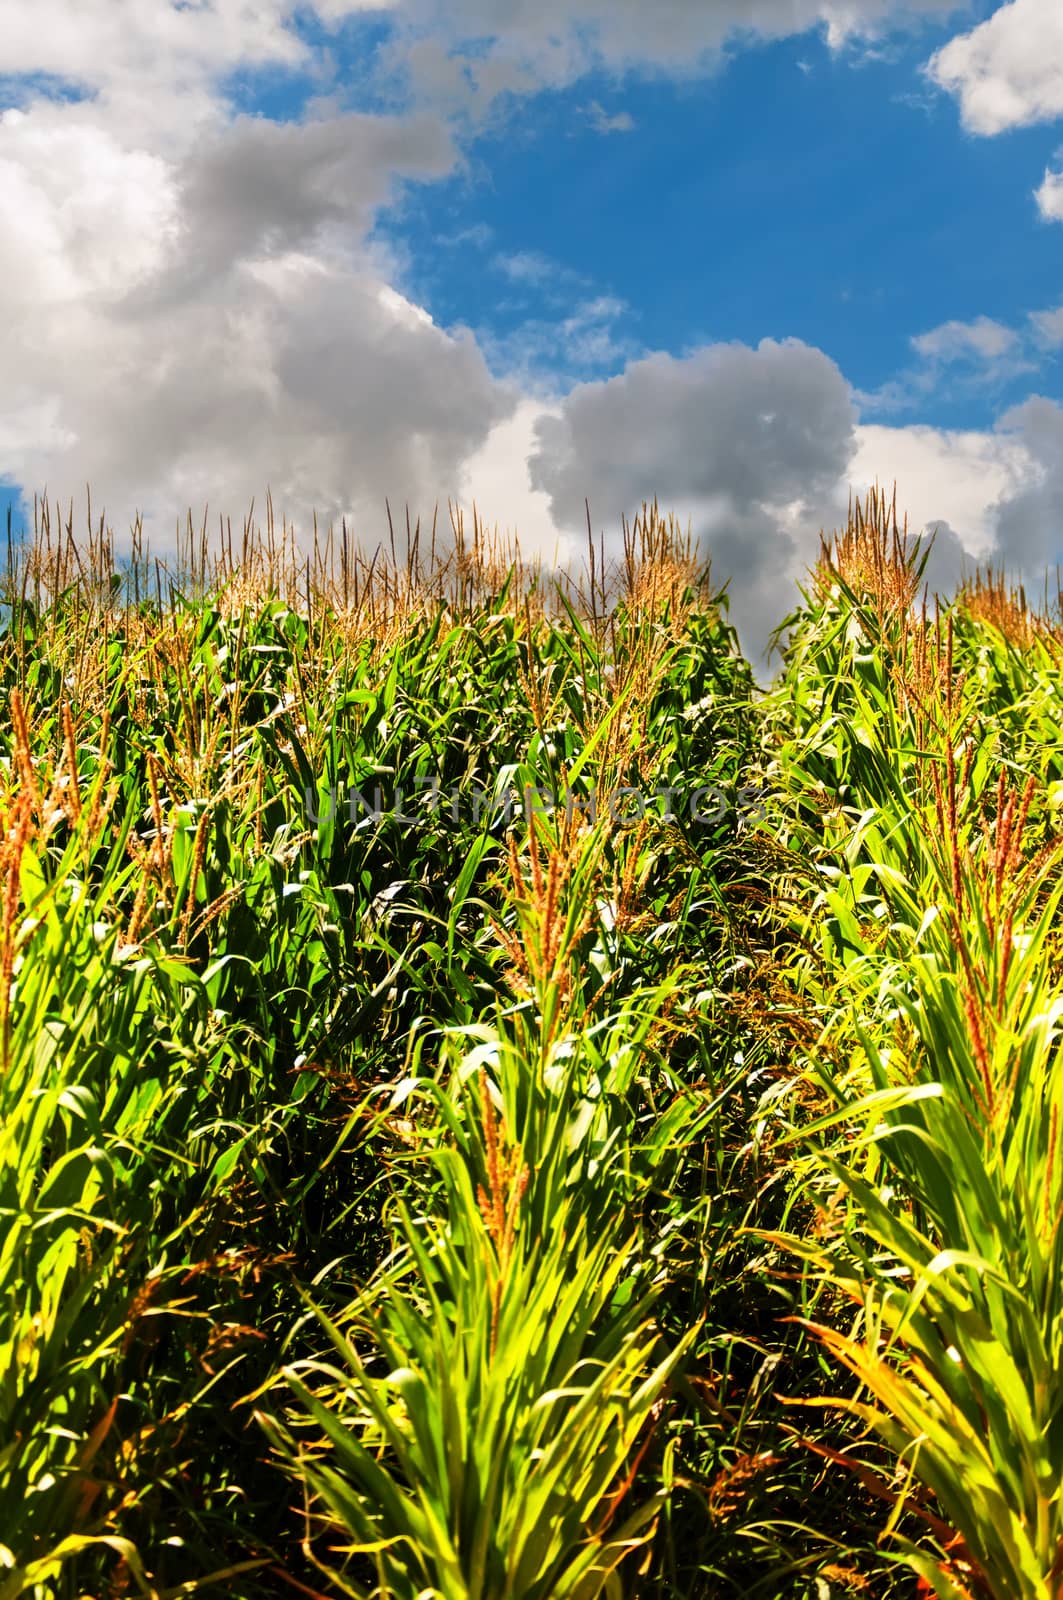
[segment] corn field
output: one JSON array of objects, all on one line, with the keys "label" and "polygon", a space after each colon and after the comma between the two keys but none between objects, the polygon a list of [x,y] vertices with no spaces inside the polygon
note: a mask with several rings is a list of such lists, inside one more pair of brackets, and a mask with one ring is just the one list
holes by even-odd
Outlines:
[{"label": "corn field", "polygon": [[122,560],[102,522],[83,539],[40,504],[32,537],[9,539],[0,626],[0,963],[0,1600],[211,1594],[404,1600],[685,1600],[702,1597],[1060,1600],[1063,1595],[1063,876],[1063,624],[989,571],[938,602],[922,588],[927,553],[877,491],[828,540],[777,637],[778,671],[765,687],[742,656],[722,592],[675,523],[644,507],[614,563],[592,542],[580,577],[543,573],[478,525],[437,538],[408,527],[371,558],[331,532],[306,551],[286,526],[186,530],[167,566],[134,541]]}]

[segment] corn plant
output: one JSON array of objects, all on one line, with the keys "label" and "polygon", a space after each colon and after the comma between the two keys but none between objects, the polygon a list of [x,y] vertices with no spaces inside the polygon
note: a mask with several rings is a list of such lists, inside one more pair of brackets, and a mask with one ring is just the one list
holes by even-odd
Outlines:
[{"label": "corn plant", "polygon": [[[1057,1148],[1060,1082],[1057,846],[1044,842],[1044,814],[1035,823],[1037,779],[1032,773],[1014,790],[1004,766],[992,783],[994,759],[1041,761],[1006,713],[1012,696],[987,694],[985,637],[970,622],[938,629],[933,676],[918,686],[888,663],[904,628],[894,620],[892,637],[881,607],[864,652],[834,680],[834,725],[863,742],[862,774],[817,852],[828,880],[810,922],[824,930],[823,954],[837,973],[836,1011],[853,1045],[854,1071],[840,1072],[821,1058],[811,1069],[840,1107],[793,1138],[847,1130],[818,1160],[848,1200],[824,1240],[789,1243],[859,1307],[858,1330],[819,1326],[824,1345],[858,1378],[870,1397],[844,1403],[896,1451],[903,1490],[884,1491],[935,1533],[938,1555],[902,1538],[905,1558],[940,1595],[1047,1596],[1058,1593],[1063,1532],[1059,1516],[1058,1422],[1063,1393],[1057,1381],[1060,1333]],[[839,588],[840,633],[859,602]],[[870,672],[879,673],[874,716],[865,696]]]},{"label": "corn plant", "polygon": [[265,1416],[265,1425],[307,1492],[307,1547],[322,1570],[350,1595],[579,1596],[620,1593],[614,1571],[645,1538],[659,1507],[659,1496],[637,1497],[630,1491],[654,1408],[683,1348],[664,1354],[651,1316],[653,1285],[632,1276],[621,1217],[598,1229],[593,1241],[575,1203],[554,1214],[548,1235],[533,1237],[520,1211],[527,1172],[519,1153],[493,1149],[494,1188],[475,1192],[467,1167],[452,1151],[440,1160],[447,1204],[444,1218],[416,1218],[401,1207],[396,1224],[397,1256],[339,1321],[315,1313],[333,1347],[333,1357],[293,1365],[284,1372],[297,1407],[285,1416]]}]

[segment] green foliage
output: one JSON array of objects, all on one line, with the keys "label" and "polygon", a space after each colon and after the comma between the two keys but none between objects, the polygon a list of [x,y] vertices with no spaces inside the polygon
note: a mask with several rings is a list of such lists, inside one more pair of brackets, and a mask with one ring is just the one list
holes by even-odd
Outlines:
[{"label": "green foliage", "polygon": [[426,557],[414,532],[403,560],[298,551],[275,532],[214,564],[192,533],[179,577],[50,535],[11,561],[0,646],[0,967],[0,1599],[187,1595],[208,1584],[246,1600],[289,1593],[554,1599],[910,1595],[1049,1600],[1062,1582],[1061,1189],[1060,629],[990,576],[934,614],[919,599],[925,559],[874,495],[824,553],[782,634],[779,678],[760,692],[716,594],[675,527],[646,509],[612,572],[594,555],[586,584],[548,581],[475,531]]}]

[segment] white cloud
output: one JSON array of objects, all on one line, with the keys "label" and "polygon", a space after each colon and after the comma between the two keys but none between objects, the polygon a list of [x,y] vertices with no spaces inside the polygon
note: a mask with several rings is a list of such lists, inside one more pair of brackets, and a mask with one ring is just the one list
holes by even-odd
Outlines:
[{"label": "white cloud", "polygon": [[1063,558],[1063,407],[1043,396],[1033,396],[1001,417],[997,430],[1003,446],[1009,447],[1025,459],[1025,471],[998,500],[994,513],[998,558],[1012,574],[1038,586],[1043,581],[1046,567],[1055,567]]},{"label": "white cloud", "polygon": [[[400,27],[391,52],[392,70],[411,81],[416,93],[433,103],[485,117],[499,96],[570,86],[590,71],[602,69],[611,74],[644,76],[662,72],[677,77],[696,77],[717,65],[727,50],[757,40],[782,39],[821,29],[832,49],[964,9],[967,0],[697,0],[570,0],[508,0],[501,18],[497,0],[401,0],[394,13]],[[610,123],[603,131],[620,131],[628,125],[623,110]]]},{"label": "white cloud", "polygon": [[1038,363],[1028,329],[1019,330],[983,315],[969,322],[949,320],[909,340],[918,360],[873,391],[858,392],[856,397],[863,409],[883,414],[910,411],[916,404],[925,406],[929,397],[954,399],[976,393],[983,397],[990,386],[1001,387],[1022,375],[1037,371]]},{"label": "white cloud", "polygon": [[378,527],[385,496],[430,515],[435,502],[458,489],[462,465],[512,407],[512,397],[491,379],[471,336],[443,333],[366,271],[294,255],[236,266],[204,294],[130,319],[121,315],[55,322],[28,340],[10,326],[0,336],[0,362],[6,371],[25,374],[38,362],[57,378],[15,379],[12,410],[17,417],[23,396],[47,416],[50,426],[0,431],[3,472],[24,486],[47,486],[64,501],[87,481],[115,518],[142,508],[153,536],[165,538],[179,509],[204,502],[230,513],[272,486],[276,506],[307,529],[313,510],[325,521],[346,514],[370,534]]},{"label": "white cloud", "polygon": [[123,77],[155,72],[164,64],[175,76],[209,73],[247,62],[289,62],[303,58],[305,48],[287,25],[292,7],[283,0],[210,0],[193,5],[164,0],[147,7],[135,0],[5,0],[4,28],[0,37],[0,72],[56,75],[77,84],[100,88]]},{"label": "white cloud", "polygon": [[167,539],[176,513],[205,501],[232,515],[272,485],[276,507],[306,526],[314,509],[325,519],[351,513],[370,534],[377,530],[385,496],[427,512],[459,486],[462,465],[515,404],[515,395],[492,378],[470,333],[436,328],[427,313],[398,292],[364,239],[397,174],[441,174],[454,159],[447,135],[435,120],[349,116],[303,126],[246,119],[208,134],[172,159],[105,128],[99,106],[42,104],[0,119],[0,208],[21,218],[18,236],[0,242],[0,368],[7,374],[0,425],[0,473],[28,489],[79,499],[88,480],[120,530],[140,508],[152,533]]},{"label": "white cloud", "polygon": [[555,282],[558,278],[570,276],[562,266],[544,254],[536,251],[520,251],[496,255],[491,264],[514,283],[536,287]]},{"label": "white cloud", "polygon": [[1030,318],[1040,342],[1052,350],[1063,345],[1063,306],[1032,313]]},{"label": "white cloud", "polygon": [[992,363],[1012,353],[1018,344],[1018,336],[1014,330],[984,315],[971,322],[949,321],[911,340],[912,345],[918,354],[930,360],[945,362],[972,359]]},{"label": "white cloud", "polygon": [[516,536],[523,556],[540,559],[548,566],[565,562],[577,549],[576,541],[563,534],[552,517],[548,493],[533,487],[529,461],[535,445],[535,426],[540,419],[558,414],[556,408],[545,408],[536,401],[524,399],[511,416],[496,425],[478,451],[465,462],[458,499],[470,514],[474,506],[488,527]]},{"label": "white cloud", "polygon": [[[994,547],[996,536],[995,504],[1015,493],[1031,460],[1019,441],[993,433],[970,430],[944,430],[922,425],[894,428],[876,424],[861,424],[856,431],[857,448],[849,469],[854,490],[862,494],[876,482],[898,485],[898,509],[908,513],[910,531],[915,534],[942,525],[953,532],[962,550],[974,560],[985,559]],[[934,574],[938,583],[946,587],[958,573]]]},{"label": "white cloud", "polygon": [[1046,170],[1042,185],[1034,193],[1042,216],[1047,220],[1063,221],[1063,171]]},{"label": "white cloud", "polygon": [[958,580],[964,556],[968,572],[976,562],[1003,566],[1011,580],[1022,580],[1036,593],[1047,571],[1063,559],[1063,407],[1045,397],[1035,396],[1004,414],[990,432],[949,432],[928,427],[888,428],[864,425],[857,429],[858,447],[851,469],[854,485],[862,490],[887,473],[899,483],[899,505],[908,507],[912,532],[940,527],[946,536],[928,575],[932,586],[947,591]]},{"label": "white cloud", "polygon": [[46,315],[46,309],[68,304],[72,314],[86,315],[99,300],[116,300],[168,263],[176,239],[179,210],[174,170],[161,157],[143,149],[129,148],[80,107],[42,105],[29,114],[13,109],[0,114],[0,204],[6,217],[18,218],[18,226],[0,231],[0,304],[4,316]]},{"label": "white cloud", "polygon": [[[314,69],[319,60],[296,32],[292,0],[146,0],[4,0],[0,45],[0,76],[54,79],[93,99],[118,127],[147,139],[167,138],[171,152],[189,145],[203,128],[225,121],[220,89],[226,75],[247,68]],[[314,0],[313,9],[326,24],[381,7],[377,0]]]},{"label": "white cloud", "polygon": [[959,10],[958,0],[803,0],[703,0],[695,6],[688,0],[659,0],[650,8],[641,0],[509,0],[503,26],[495,0],[406,0],[404,10],[413,16],[432,20],[436,31],[458,39],[490,39],[511,58],[536,58],[557,70],[578,71],[587,60],[598,59],[613,67],[637,67],[648,64],[683,67],[739,37],[783,38],[821,26],[835,45],[888,26],[909,23],[921,16]]},{"label": "white cloud", "polygon": [[1063,116],[1063,9],[1056,0],[1011,0],[976,28],[953,39],[930,59],[926,70],[935,83],[958,97],[964,125],[977,134],[992,135],[1013,128]]},{"label": "white cloud", "polygon": [[625,111],[609,114],[597,100],[592,100],[583,112],[595,131],[604,134],[632,132],[637,125],[631,112]]},{"label": "white cloud", "polygon": [[[1055,0],[1010,0],[976,28],[952,40],[929,60],[925,72],[934,83],[958,97],[963,125],[976,134],[992,136],[1011,129],[1063,118],[1063,7]],[[1042,184],[1033,193],[1040,212],[1046,220],[1063,220],[1063,172],[1046,169]]]},{"label": "white cloud", "polygon": [[398,322],[414,332],[420,328],[431,328],[435,326],[433,319],[426,309],[412,302],[387,284],[380,286],[377,292],[378,302],[387,313]]}]

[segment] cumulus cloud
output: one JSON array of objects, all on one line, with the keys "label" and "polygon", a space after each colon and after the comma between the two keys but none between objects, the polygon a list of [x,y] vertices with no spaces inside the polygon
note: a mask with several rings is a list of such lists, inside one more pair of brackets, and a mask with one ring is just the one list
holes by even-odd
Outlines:
[{"label": "cumulus cloud", "polygon": [[113,127],[149,140],[165,139],[170,153],[189,146],[206,127],[224,125],[227,117],[224,89],[231,74],[260,70],[300,71],[312,76],[327,72],[327,52],[310,47],[296,23],[300,16],[312,16],[329,28],[346,20],[389,10],[389,0],[312,0],[304,7],[287,0],[97,0],[5,0],[0,31],[0,79],[8,96],[39,92],[40,82],[92,100]]},{"label": "cumulus cloud", "polygon": [[709,346],[682,360],[659,354],[630,363],[618,378],[580,385],[531,427],[530,483],[556,526],[580,544],[588,497],[594,525],[616,549],[620,522],[656,495],[685,522],[688,518],[720,581],[729,580],[732,610],[747,650],[759,655],[819,550],[819,532],[843,524],[849,491],[862,496],[872,485],[898,483],[898,505],[913,534],[934,535],[925,580],[931,591],[947,595],[978,562],[1001,559],[1014,571],[1035,578],[1060,555],[1063,503],[1063,409],[1040,399],[1007,414],[998,428],[987,432],[859,423],[844,376],[825,355],[796,341],[764,341],[755,349],[739,345]]},{"label": "cumulus cloud", "polygon": [[208,0],[207,5],[141,4],[136,0],[5,0],[3,27],[0,31],[0,75],[15,81],[40,79],[93,100],[114,127],[155,139],[163,137],[186,144],[205,126],[222,118],[216,91],[217,79],[238,66],[295,66],[305,57],[305,47],[286,25],[284,0],[264,0],[254,8],[239,0]]},{"label": "cumulus cloud", "polygon": [[0,231],[0,324],[35,313],[42,318],[64,303],[84,318],[101,299],[117,299],[167,263],[177,235],[178,209],[173,167],[152,151],[129,146],[79,107],[44,104],[29,114],[12,108],[0,115],[0,204],[6,217],[18,217],[18,227]]},{"label": "cumulus cloud", "polygon": [[[689,78],[711,70],[732,47],[821,30],[833,48],[964,9],[965,0],[698,0],[656,0],[649,6],[642,0],[508,0],[501,15],[497,0],[398,0],[392,15],[397,26],[390,53],[391,69],[410,84],[417,95],[476,118],[487,117],[500,97],[570,86],[592,71],[601,70],[619,77],[660,73]],[[621,111],[604,120],[593,118],[602,131],[628,131],[628,116]]]},{"label": "cumulus cloud", "polygon": [[[986,136],[1063,117],[1063,10],[1056,0],[1010,0],[976,28],[951,40],[928,61],[926,72],[932,81],[958,98],[963,124],[972,132]],[[1047,169],[1034,197],[1042,217],[1049,221],[1063,220],[1063,171]]]},{"label": "cumulus cloud", "polygon": [[548,494],[533,486],[529,460],[535,446],[535,427],[544,417],[556,414],[556,407],[545,407],[534,399],[524,398],[512,414],[496,425],[478,450],[465,462],[456,499],[470,518],[474,508],[487,527],[517,539],[522,555],[551,567],[567,563],[585,544],[561,532],[553,518]]},{"label": "cumulus cloud", "polygon": [[924,578],[932,591],[948,594],[975,563],[991,559],[997,543],[997,504],[1017,492],[1030,468],[1030,458],[1019,440],[991,432],[940,429],[923,425],[889,427],[878,424],[861,424],[856,430],[857,448],[849,469],[854,493],[862,494],[875,483],[898,484],[898,511],[907,515],[911,534],[934,534],[934,547]]},{"label": "cumulus cloud", "polygon": [[[368,239],[375,216],[404,178],[433,179],[451,170],[458,156],[445,123],[430,113],[390,116],[336,115],[299,124],[233,116],[225,98],[226,76],[240,69],[313,67],[289,0],[207,0],[146,6],[126,0],[9,0],[0,32],[0,73],[39,75],[7,82],[8,99],[21,102],[0,115],[0,207],[20,224],[0,237],[0,362],[7,376],[0,427],[0,475],[67,500],[89,481],[121,530],[139,509],[163,541],[181,509],[205,502],[232,514],[272,485],[276,505],[306,526],[312,515],[352,515],[376,532],[386,495],[428,511],[459,484],[462,465],[515,404],[516,394],[493,379],[471,334],[444,330],[395,290],[391,263]],[[359,0],[318,0],[316,15],[332,25],[365,9]],[[41,83],[76,91],[49,99]]]},{"label": "cumulus cloud", "polygon": [[964,125],[977,134],[992,135],[1016,127],[1063,116],[1063,11],[1055,0],[1011,0],[974,29],[953,39],[930,59],[926,70],[934,83],[958,97]]},{"label": "cumulus cloud", "polygon": [[[143,509],[153,535],[165,537],[176,510],[208,501],[218,510],[237,511],[271,484],[276,505],[306,529],[314,510],[326,521],[346,515],[371,537],[379,527],[385,496],[430,515],[436,501],[458,487],[460,466],[512,406],[512,398],[491,377],[471,336],[446,334],[371,274],[293,254],[237,266],[206,295],[130,321],[119,314],[52,328],[51,337],[36,336],[33,355],[61,374],[42,414],[40,392],[52,384],[36,382],[38,427],[0,435],[5,473],[21,484],[47,485],[64,499],[89,481],[113,514]],[[0,359],[6,371],[27,371],[26,341],[12,328],[0,335]]]},{"label": "cumulus cloud", "polygon": [[1053,171],[1047,168],[1042,184],[1034,193],[1040,212],[1047,221],[1063,221],[1063,171]]},{"label": "cumulus cloud", "polygon": [[385,495],[427,510],[457,487],[463,462],[516,403],[510,390],[493,379],[471,334],[444,330],[394,290],[363,240],[375,210],[402,173],[439,174],[452,159],[448,138],[431,120],[351,117],[302,126],[249,120],[208,135],[178,160],[127,144],[100,125],[97,107],[43,104],[0,118],[0,206],[21,218],[19,236],[0,242],[0,365],[7,376],[0,436],[0,473],[19,484],[80,497],[87,480],[117,520],[141,509],[164,535],[178,510],[205,502],[231,513],[272,484],[276,505],[306,525],[314,507],[324,517],[350,514],[377,530]]},{"label": "cumulus cloud", "polygon": [[946,540],[939,535],[928,577],[931,587],[946,593],[975,562],[1002,565],[1010,578],[1039,587],[1046,571],[1063,559],[1063,407],[1046,397],[1035,396],[1006,412],[990,432],[956,432],[921,426],[896,429],[865,425],[857,429],[858,447],[851,468],[854,487],[867,487],[886,462],[900,485],[899,504],[908,507],[912,532],[944,528]]},{"label": "cumulus cloud", "polygon": [[163,67],[171,77],[201,76],[246,62],[290,62],[301,58],[306,51],[288,25],[292,8],[287,0],[209,0],[193,5],[167,0],[147,7],[134,0],[6,0],[0,47],[0,72],[51,75],[85,86],[102,87],[122,79],[155,74]]},{"label": "cumulus cloud", "polygon": [[453,167],[455,152],[445,127],[436,119],[349,114],[310,124],[275,124],[260,118],[241,117],[219,133],[201,142],[179,173],[184,234],[175,267],[183,282],[189,271],[202,276],[237,258],[307,248],[326,234],[335,242],[345,238],[354,250],[361,247],[376,209],[393,193],[397,177],[439,178]]},{"label": "cumulus cloud", "polygon": [[1063,555],[1063,407],[1043,396],[1034,396],[1002,417],[997,427],[1002,440],[1024,454],[1027,466],[1021,478],[993,507],[997,539],[997,558],[1013,574],[1034,583],[1043,580],[1045,569],[1058,564]]},{"label": "cumulus cloud", "polygon": [[401,15],[429,24],[432,34],[459,40],[491,41],[495,52],[515,61],[534,63],[545,73],[569,78],[580,75],[590,63],[618,69],[663,66],[673,70],[696,66],[728,42],[742,37],[783,38],[821,27],[834,44],[890,26],[901,26],[931,14],[947,14],[960,8],[960,0],[703,0],[695,6],[688,0],[659,0],[650,8],[641,0],[509,0],[502,18],[496,0],[403,0]]},{"label": "cumulus cloud", "polygon": [[854,411],[848,386],[835,365],[824,354],[795,340],[778,343],[766,339],[755,349],[740,345],[709,346],[682,360],[659,353],[631,363],[617,378],[577,386],[537,427],[531,466],[532,486],[548,495],[554,523],[577,538],[585,517],[584,498],[589,498],[594,525],[615,539],[622,519],[656,496],[692,523],[703,553],[712,558],[721,577],[731,579],[733,612],[748,643],[760,650],[786,601],[790,583],[816,551],[819,526],[838,508],[839,487],[854,447]]}]

